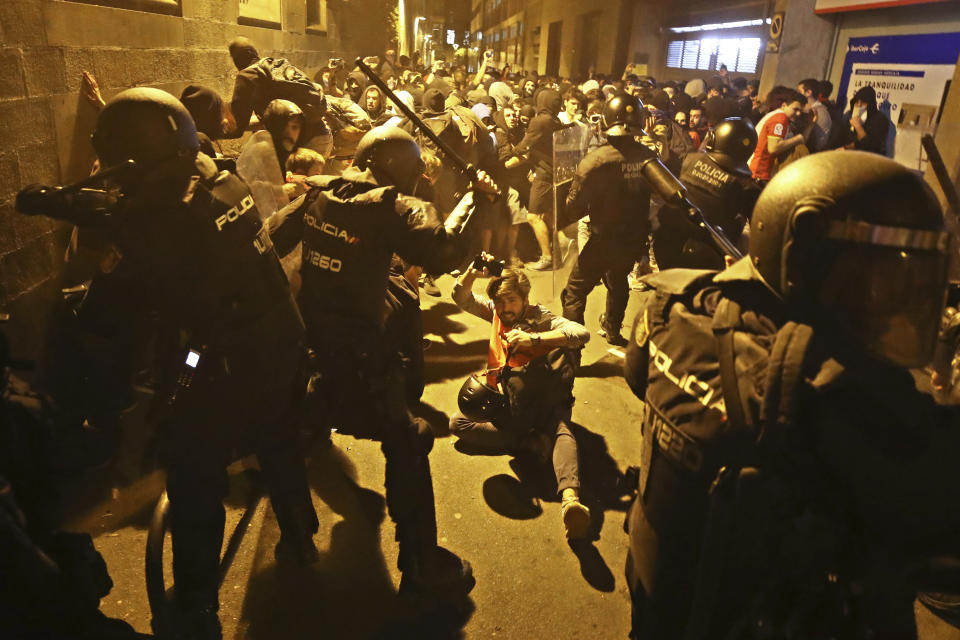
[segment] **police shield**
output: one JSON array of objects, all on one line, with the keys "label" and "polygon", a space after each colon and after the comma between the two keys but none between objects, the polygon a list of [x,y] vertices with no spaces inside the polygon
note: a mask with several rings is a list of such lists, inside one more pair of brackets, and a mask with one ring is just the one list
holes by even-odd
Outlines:
[{"label": "police shield", "polygon": [[255,133],[247,140],[237,160],[237,171],[239,175],[249,187],[262,219],[265,219],[290,202],[283,190],[284,179],[272,139],[268,131],[262,130]]},{"label": "police shield", "polygon": [[[284,179],[272,139],[268,131],[262,130],[253,134],[247,141],[237,159],[237,172],[250,189],[262,221],[266,219],[282,209],[291,202],[283,190]],[[301,252],[299,247],[280,260],[294,295],[298,294],[300,283],[299,274],[301,259]]]},{"label": "police shield", "polygon": [[[567,195],[569,191],[579,163],[587,153],[590,131],[589,127],[579,123],[575,123],[553,133],[553,194],[554,200],[552,225],[554,253],[558,254],[558,261],[562,260],[564,254],[559,251],[559,237],[558,220],[563,220],[562,209],[565,205]],[[554,273],[563,265],[555,263]]]}]

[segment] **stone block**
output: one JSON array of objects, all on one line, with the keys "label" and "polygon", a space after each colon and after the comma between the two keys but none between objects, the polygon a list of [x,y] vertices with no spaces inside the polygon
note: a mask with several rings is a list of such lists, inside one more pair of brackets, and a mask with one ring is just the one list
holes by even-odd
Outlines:
[{"label": "stone block", "polygon": [[18,157],[13,150],[0,154],[0,201],[11,199],[21,187]]},{"label": "stone block", "polygon": [[0,4],[0,28],[3,34],[3,43],[7,45],[45,45],[45,34],[42,4],[40,0],[3,0]]},{"label": "stone block", "polygon": [[97,80],[101,89],[116,88],[127,88],[132,86],[131,78],[132,74],[128,68],[127,53],[131,50],[115,48],[94,49],[93,56],[98,75]]},{"label": "stone block", "polygon": [[152,81],[155,86],[164,83],[176,82],[181,80],[188,79],[185,74],[189,66],[189,58],[193,55],[192,51],[177,49],[166,49],[162,50],[156,50],[153,57],[156,65]]},{"label": "stone block", "polygon": [[[14,226],[14,217],[21,215],[15,211],[13,198],[5,201],[0,201],[0,256],[4,256],[14,251],[17,247],[15,234],[13,232]],[[0,280],[0,287],[2,287],[3,283],[7,276],[5,271],[0,270],[4,275]]]},{"label": "stone block", "polygon": [[44,144],[23,147],[18,150],[20,184],[25,185],[35,183],[47,184],[49,185],[61,183],[60,167],[56,145]]},{"label": "stone block", "polygon": [[62,49],[54,47],[36,47],[23,49],[24,72],[28,96],[35,97],[59,93],[66,91],[65,64]]},{"label": "stone block", "polygon": [[[62,181],[66,183],[74,182],[90,174],[94,153],[89,139],[94,129],[98,113],[78,92],[53,96],[49,99],[56,133],[56,148]],[[113,90],[108,89],[103,92],[105,99],[109,99]]]},{"label": "stone block", "polygon": [[0,51],[0,100],[22,98],[26,96],[26,86],[24,78],[23,59],[19,49],[3,48]]},{"label": "stone block", "polygon": [[185,46],[218,49],[226,52],[228,44],[236,35],[236,25],[218,21],[193,19],[184,19],[184,40]]},{"label": "stone block", "polygon": [[94,50],[84,48],[80,48],[71,47],[62,49],[64,61],[64,72],[66,87],[66,92],[75,93],[82,91],[82,84],[81,75],[83,71],[87,71],[93,74],[100,84],[100,75],[96,66]]},{"label": "stone block", "polygon": [[[57,245],[55,235],[48,232],[0,258],[0,271],[4,272],[3,285],[7,288],[0,292],[0,298],[13,299],[20,296],[53,277],[58,273],[62,260],[62,252]],[[18,216],[23,219],[31,219],[24,216]]]},{"label": "stone block", "polygon": [[44,15],[48,44],[55,46],[145,48],[183,47],[183,20],[179,17],[132,10],[119,9],[63,0],[47,0]]},{"label": "stone block", "polygon": [[229,77],[235,76],[235,71],[225,45],[221,50],[194,50],[192,76],[193,81],[210,84],[209,79]]},{"label": "stone block", "polygon": [[233,2],[212,2],[209,0],[181,0],[182,14],[184,18],[197,19],[202,19],[226,23],[236,24],[238,16],[238,11],[239,3]]},{"label": "stone block", "polygon": [[18,148],[34,144],[54,144],[54,128],[48,101],[47,99],[26,99],[0,102],[0,121],[4,128],[4,138],[7,148]]},{"label": "stone block", "polygon": [[13,227],[13,233],[18,250],[33,243],[38,239],[50,233],[51,229],[51,224],[49,219],[43,216],[31,216],[16,214],[12,217]]}]

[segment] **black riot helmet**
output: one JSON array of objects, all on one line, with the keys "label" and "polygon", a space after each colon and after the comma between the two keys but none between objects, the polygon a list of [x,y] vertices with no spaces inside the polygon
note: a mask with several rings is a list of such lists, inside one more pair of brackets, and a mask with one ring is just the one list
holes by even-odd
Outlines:
[{"label": "black riot helmet", "polygon": [[92,143],[103,168],[118,165],[132,159],[142,171],[149,171],[168,162],[183,159],[191,164],[199,149],[196,126],[188,110],[172,95],[162,90],[151,88],[134,88],[123,91],[110,100],[99,114],[95,131],[92,136]]},{"label": "black riot helmet", "polygon": [[382,184],[395,185],[402,193],[412,194],[420,177],[426,167],[421,159],[419,146],[410,134],[400,128],[391,126],[379,126],[372,129],[363,136],[357,146],[353,165],[362,170],[371,169]]},{"label": "black riot helmet", "polygon": [[704,144],[704,148],[708,156],[721,167],[729,171],[747,176],[752,175],[747,162],[756,148],[758,137],[753,124],[747,119],[736,117],[731,117],[723,120],[708,132]]},{"label": "black riot helmet", "polygon": [[262,120],[263,126],[270,134],[276,144],[283,147],[286,151],[291,151],[296,145],[299,139],[291,139],[285,135],[288,123],[292,120],[299,120],[301,128],[305,120],[304,112],[299,106],[289,100],[279,99],[274,99],[265,108]]},{"label": "black riot helmet", "polygon": [[780,171],[761,193],[751,220],[750,260],[765,282],[799,316],[861,346],[868,354],[901,366],[922,366],[930,362],[946,293],[949,242],[939,204],[924,181],[899,164],[880,155],[854,151],[830,151],[798,160]]},{"label": "black riot helmet", "polygon": [[479,374],[474,374],[465,380],[458,394],[458,408],[469,419],[482,422],[494,422],[505,417],[508,410],[507,398],[495,388],[485,383],[480,379]]},{"label": "black riot helmet", "polygon": [[602,113],[602,125],[605,135],[609,137],[636,136],[646,135],[643,129],[645,112],[644,106],[638,97],[627,94],[616,94],[609,99],[604,106]]}]

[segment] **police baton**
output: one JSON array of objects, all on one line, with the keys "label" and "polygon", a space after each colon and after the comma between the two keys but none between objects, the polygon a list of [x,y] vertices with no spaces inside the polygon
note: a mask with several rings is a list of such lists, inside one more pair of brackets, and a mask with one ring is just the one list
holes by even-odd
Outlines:
[{"label": "police baton", "polygon": [[949,207],[955,220],[960,216],[960,198],[954,185],[933,138],[931,134],[924,134],[921,139],[922,144],[927,155],[928,161],[933,169],[936,178],[946,198]]},{"label": "police baton", "polygon": [[[475,183],[479,182],[478,169],[471,164],[467,162],[462,158],[409,108],[396,95],[359,56],[355,61],[355,65],[367,76],[370,81],[382,91],[413,124],[416,128],[430,139],[457,168]],[[502,194],[497,187],[497,195]]]},{"label": "police baton", "polygon": [[721,255],[729,256],[735,260],[741,259],[743,255],[733,242],[727,237],[721,229],[713,225],[706,219],[701,210],[686,197],[686,188],[657,157],[653,156],[642,163],[641,168],[642,175],[659,195],[664,199],[666,203],[683,209],[686,215],[686,219],[712,242],[712,247]]}]

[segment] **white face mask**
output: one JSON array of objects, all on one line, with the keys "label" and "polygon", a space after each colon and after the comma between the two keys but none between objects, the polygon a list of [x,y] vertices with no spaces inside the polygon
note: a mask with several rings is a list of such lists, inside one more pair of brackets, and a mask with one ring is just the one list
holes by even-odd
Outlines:
[{"label": "white face mask", "polygon": [[866,108],[863,108],[860,114],[860,119],[864,124],[866,120],[868,115],[868,112]]}]

